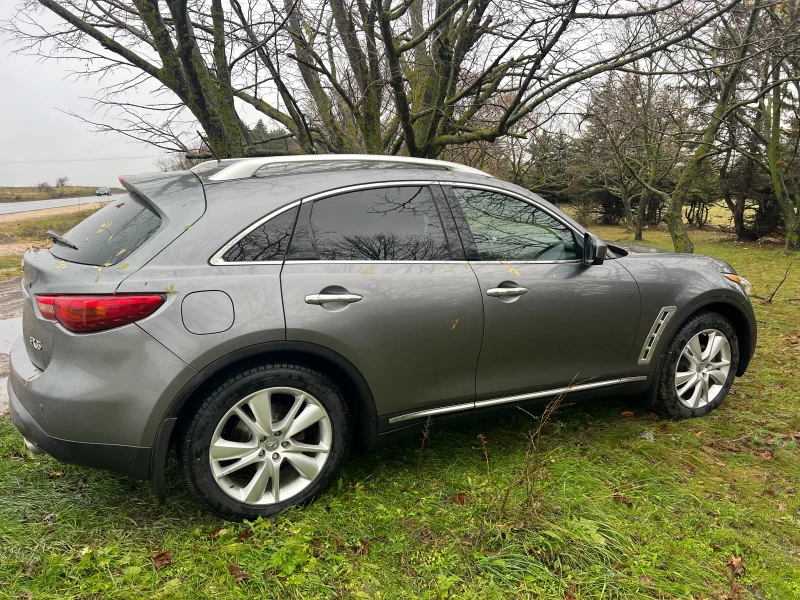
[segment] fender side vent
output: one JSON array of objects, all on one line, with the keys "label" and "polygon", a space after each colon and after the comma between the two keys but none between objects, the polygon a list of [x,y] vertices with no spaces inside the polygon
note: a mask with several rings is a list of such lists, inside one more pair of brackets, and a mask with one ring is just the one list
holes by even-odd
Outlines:
[{"label": "fender side vent", "polygon": [[638,361],[639,365],[649,364],[651,360],[654,351],[662,334],[671,318],[678,309],[674,306],[668,306],[662,308],[659,312],[652,326],[641,351]]}]

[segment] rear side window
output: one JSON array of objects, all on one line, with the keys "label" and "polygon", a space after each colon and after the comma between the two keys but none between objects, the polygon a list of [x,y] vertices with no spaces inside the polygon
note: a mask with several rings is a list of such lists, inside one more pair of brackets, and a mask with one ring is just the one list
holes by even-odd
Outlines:
[{"label": "rear side window", "polygon": [[367,260],[371,261],[394,260],[420,261],[425,260],[450,260],[450,252],[440,217],[432,196],[427,187],[389,187],[347,193],[319,200],[314,203],[310,218],[311,232],[317,257],[322,260]]},{"label": "rear side window", "polygon": [[122,261],[146,242],[161,226],[161,218],[149,205],[133,193],[119,200],[113,201],[80,223],[63,236],[78,249],[74,249],[62,244],[54,243],[50,248],[50,252],[58,258],[75,263],[99,266],[112,266]]},{"label": "rear side window", "polygon": [[297,212],[297,207],[285,211],[255,228],[255,229],[242,238],[223,254],[223,260],[227,262],[241,262],[262,261],[283,260],[287,250]]}]

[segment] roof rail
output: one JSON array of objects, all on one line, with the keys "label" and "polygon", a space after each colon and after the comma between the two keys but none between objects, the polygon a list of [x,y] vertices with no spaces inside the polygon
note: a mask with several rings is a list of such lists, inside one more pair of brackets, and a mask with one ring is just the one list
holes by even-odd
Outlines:
[{"label": "roof rail", "polygon": [[313,155],[295,155],[242,159],[207,178],[212,181],[222,181],[243,178],[252,177],[261,167],[274,164],[312,162],[339,161],[351,161],[399,163],[423,167],[434,167],[445,168],[451,171],[481,175],[487,177],[492,176],[481,170],[456,163],[430,159],[396,156],[359,154],[317,154]]}]

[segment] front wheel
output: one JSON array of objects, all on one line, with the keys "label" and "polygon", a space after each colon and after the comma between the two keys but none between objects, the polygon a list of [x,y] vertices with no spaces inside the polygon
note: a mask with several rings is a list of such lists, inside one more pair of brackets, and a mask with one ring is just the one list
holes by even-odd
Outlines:
[{"label": "front wheel", "polygon": [[180,456],[185,479],[202,502],[222,518],[249,519],[272,515],[288,507],[308,502],[324,490],[340,470],[349,445],[350,425],[348,408],[335,384],[323,374],[300,365],[270,364],[236,372],[207,397],[200,406],[183,434]]},{"label": "front wheel", "polygon": [[661,370],[655,408],[664,415],[673,418],[685,418],[705,415],[719,406],[727,395],[734,380],[739,358],[739,348],[735,329],[727,319],[718,313],[704,312],[691,318],[680,328],[667,349],[664,364]]}]

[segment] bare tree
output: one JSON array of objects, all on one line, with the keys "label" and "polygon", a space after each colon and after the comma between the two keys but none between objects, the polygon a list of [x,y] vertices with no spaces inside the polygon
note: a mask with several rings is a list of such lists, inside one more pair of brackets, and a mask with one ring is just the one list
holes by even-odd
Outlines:
[{"label": "bare tree", "polygon": [[[106,89],[99,101],[107,116],[121,121],[90,120],[102,128],[116,127],[125,134],[169,150],[186,150],[185,131],[193,118],[200,123],[214,151],[222,157],[260,154],[259,145],[243,122],[241,101],[277,124],[306,152],[354,151],[436,157],[447,147],[495,140],[519,133],[530,114],[562,105],[573,86],[602,73],[631,64],[693,39],[742,0],[663,0],[626,4],[611,0],[596,0],[584,7],[580,0],[555,3],[543,0],[363,0],[285,0],[280,4],[259,0],[22,0],[15,17],[3,27],[18,41],[20,50],[49,58],[75,58],[83,76],[103,76],[110,72],[127,73],[125,80]],[[128,99],[131,87],[154,81],[158,90],[152,102],[137,104]],[[640,34],[621,47],[609,46],[614,27],[622,23]],[[60,26],[46,26],[42,8],[59,17]]]}]

